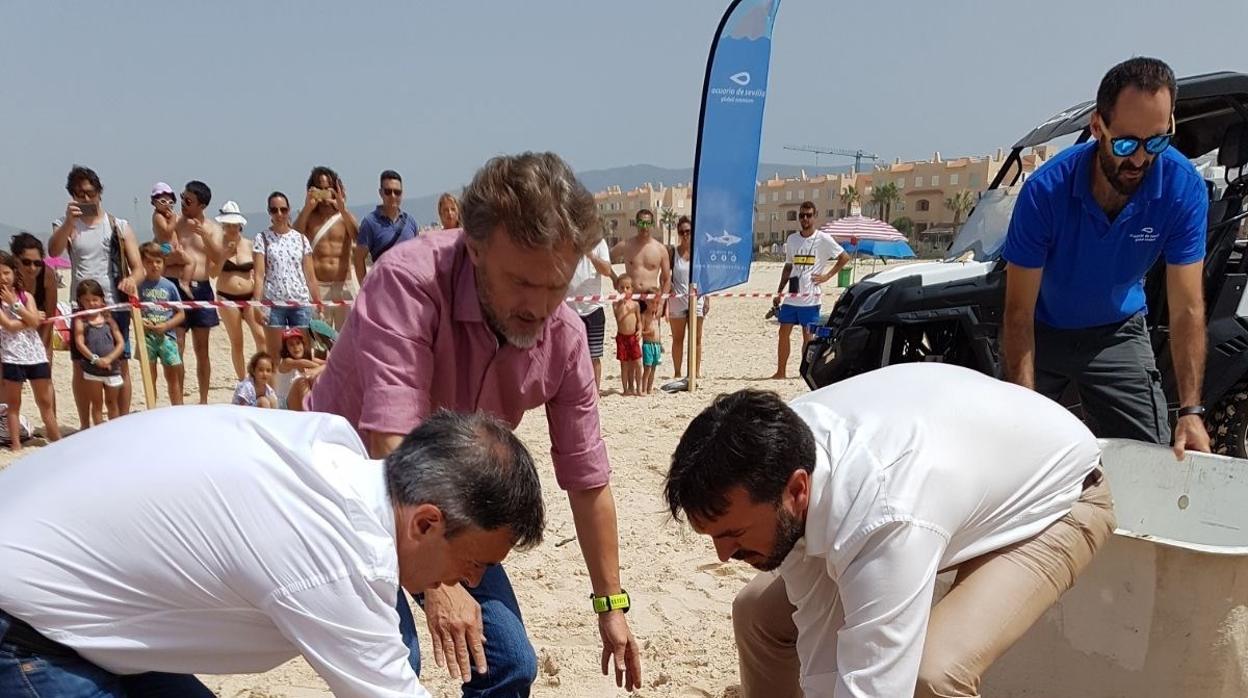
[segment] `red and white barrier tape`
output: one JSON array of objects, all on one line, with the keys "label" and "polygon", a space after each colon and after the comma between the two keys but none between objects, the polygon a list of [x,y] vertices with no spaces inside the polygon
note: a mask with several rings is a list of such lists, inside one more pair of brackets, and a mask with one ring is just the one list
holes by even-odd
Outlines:
[{"label": "red and white barrier tape", "polygon": [[[241,301],[218,300],[214,301],[147,301],[131,303],[120,303],[94,310],[81,310],[68,314],[46,319],[44,323],[56,320],[69,320],[102,311],[121,311],[136,307],[140,308],[183,309],[258,308],[287,307],[291,308],[308,307],[333,307],[350,306],[354,302],[350,300],[323,301],[319,303],[295,301],[280,302],[270,301]],[[819,297],[824,294],[818,292],[800,293],[753,292],[715,292],[699,296],[699,298],[741,298],[758,299]],[[598,294],[567,297],[564,302],[614,302],[626,298],[621,294]],[[634,293],[627,297],[636,300],[645,300],[685,298],[683,294],[670,293],[664,294],[651,293],[643,294]]]}]

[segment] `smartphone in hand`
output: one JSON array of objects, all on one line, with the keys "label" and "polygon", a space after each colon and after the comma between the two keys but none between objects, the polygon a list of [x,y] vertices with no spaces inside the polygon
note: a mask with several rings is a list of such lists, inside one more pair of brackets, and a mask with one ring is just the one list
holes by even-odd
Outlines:
[{"label": "smartphone in hand", "polygon": [[98,204],[94,203],[76,203],[75,205],[79,208],[82,217],[93,217],[97,215],[99,210]]}]

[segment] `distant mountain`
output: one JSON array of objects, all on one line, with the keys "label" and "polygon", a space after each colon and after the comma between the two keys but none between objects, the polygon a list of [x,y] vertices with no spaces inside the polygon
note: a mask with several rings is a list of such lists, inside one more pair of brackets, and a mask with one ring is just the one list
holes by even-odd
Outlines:
[{"label": "distant mountain", "polygon": [[[692,182],[693,174],[692,168],[664,168],[646,164],[626,166],[578,172],[578,177],[590,191],[597,192],[612,186],[618,186],[625,191],[650,183],[657,186],[661,183],[668,186],[678,184],[688,184]],[[847,166],[831,167],[822,167],[769,163],[759,163],[758,180],[767,180],[778,174],[781,178],[798,177],[804,171],[810,176],[848,172],[851,168]]]}]

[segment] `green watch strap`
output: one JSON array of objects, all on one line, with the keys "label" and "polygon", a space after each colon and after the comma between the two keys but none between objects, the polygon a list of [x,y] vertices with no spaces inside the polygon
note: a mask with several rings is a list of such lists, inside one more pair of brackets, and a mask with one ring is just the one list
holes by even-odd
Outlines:
[{"label": "green watch strap", "polygon": [[617,610],[621,610],[627,612],[631,604],[629,594],[622,589],[620,593],[606,596],[596,596],[591,593],[591,598],[594,611],[599,614]]}]

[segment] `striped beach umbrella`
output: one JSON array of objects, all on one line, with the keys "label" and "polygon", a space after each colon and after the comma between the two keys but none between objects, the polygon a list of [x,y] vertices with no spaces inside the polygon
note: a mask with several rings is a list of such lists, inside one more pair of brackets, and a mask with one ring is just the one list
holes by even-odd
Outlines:
[{"label": "striped beach umbrella", "polygon": [[906,236],[890,225],[880,220],[860,215],[854,215],[829,222],[820,228],[819,232],[830,235],[839,242],[856,244],[860,241],[877,241],[882,242],[907,241]]}]

